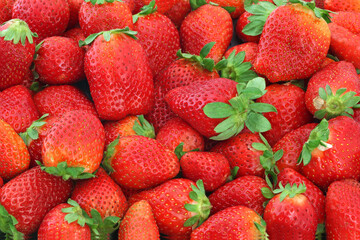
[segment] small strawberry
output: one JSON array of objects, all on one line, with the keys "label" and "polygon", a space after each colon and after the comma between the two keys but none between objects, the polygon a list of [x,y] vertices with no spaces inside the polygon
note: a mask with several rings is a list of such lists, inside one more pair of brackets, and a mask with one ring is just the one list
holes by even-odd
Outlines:
[{"label": "small strawberry", "polygon": [[186,0],[178,0],[170,9],[163,13],[165,15],[170,18],[177,28],[179,28],[180,27],[182,22],[191,10],[191,8],[190,1]]},{"label": "small strawberry", "polygon": [[237,45],[227,50],[225,54],[224,55],[225,59],[226,57],[227,59],[234,50],[236,51],[235,53],[237,54],[243,51],[245,52],[245,57],[243,61],[253,63],[256,58],[258,51],[258,44],[253,42],[247,42],[249,43],[245,43]]}]

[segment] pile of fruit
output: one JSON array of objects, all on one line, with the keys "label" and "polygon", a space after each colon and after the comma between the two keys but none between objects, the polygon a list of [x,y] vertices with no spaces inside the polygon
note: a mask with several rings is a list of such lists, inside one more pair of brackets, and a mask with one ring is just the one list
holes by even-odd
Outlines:
[{"label": "pile of fruit", "polygon": [[322,239],[335,240],[360,240],[360,234],[360,59],[360,0],[212,0],[0,0],[0,239],[79,240],[95,239],[144,240],[166,239],[173,240],[302,240]]}]

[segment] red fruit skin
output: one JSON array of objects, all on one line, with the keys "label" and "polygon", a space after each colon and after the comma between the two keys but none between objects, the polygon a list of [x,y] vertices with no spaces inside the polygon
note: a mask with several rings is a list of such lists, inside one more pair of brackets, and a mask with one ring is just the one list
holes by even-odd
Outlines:
[{"label": "red fruit skin", "polygon": [[206,4],[189,13],[183,21],[180,28],[180,37],[182,49],[184,52],[188,52],[195,55],[199,55],[201,50],[204,46],[206,44],[210,42],[216,42],[207,57],[212,58],[216,62],[220,61],[231,41],[233,28],[232,20],[230,14],[224,9],[218,6]]},{"label": "red fruit skin", "polygon": [[18,85],[9,88],[0,93],[0,118],[10,124],[14,129],[17,133],[24,132],[31,124],[31,123],[39,118],[39,114],[36,108],[29,89],[22,85]]},{"label": "red fruit skin", "polygon": [[319,95],[319,88],[326,88],[326,85],[329,85],[334,94],[338,89],[342,88],[346,88],[348,90],[345,92],[353,91],[359,94],[360,92],[360,79],[353,64],[343,61],[335,62],[328,65],[324,68],[313,75],[308,84],[306,93],[305,98],[306,102],[306,106],[313,115],[318,110],[322,109],[323,102]]},{"label": "red fruit skin", "polygon": [[180,165],[175,153],[166,148],[160,143],[153,139],[141,136],[126,136],[119,139],[119,143],[115,147],[115,153],[109,160],[109,165],[115,170],[109,175],[122,187],[133,189],[142,189],[154,187],[166,181],[175,177],[178,173],[180,169]]},{"label": "red fruit skin", "polygon": [[360,131],[360,126],[356,121],[351,118],[343,116],[340,116],[329,120],[329,129],[330,133],[328,143],[332,145],[332,148],[325,151],[320,151],[319,149],[315,149],[312,153],[312,157],[310,163],[305,166],[301,166],[301,173],[321,189],[324,190],[333,182],[337,180],[349,178],[356,179],[360,179],[360,141],[359,137]]},{"label": "red fruit skin", "polygon": [[[24,47],[21,43],[15,44],[11,41],[5,41],[2,36],[0,39],[0,56],[2,56],[0,59],[0,70],[1,74],[0,77],[0,90],[3,90],[14,85],[21,84],[23,80],[28,72],[34,56],[35,52],[35,44],[30,44],[27,40]],[[0,26],[0,31],[7,29],[10,23],[8,23]]]},{"label": "red fruit skin", "polygon": [[[67,31],[62,35],[65,37],[70,38],[74,40],[78,43],[81,39],[81,41],[85,41],[86,38],[82,29],[77,27],[76,27]],[[81,48],[85,50],[85,53],[88,50],[89,46],[87,45],[85,46],[84,46]]]},{"label": "red fruit skin", "polygon": [[121,137],[133,135],[137,135],[135,131],[133,129],[135,122],[136,121],[138,121],[136,116],[127,116],[127,117],[121,120],[117,121],[111,121],[105,122],[103,123],[105,131],[105,146],[109,145],[110,143],[120,136]]},{"label": "red fruit skin", "polygon": [[115,216],[121,218],[123,217],[127,208],[127,202],[125,197],[121,189],[102,168],[99,168],[97,172],[95,177],[89,179],[77,181],[71,197],[75,201],[82,207],[91,217],[91,209],[96,209],[100,214],[103,219],[110,216]]},{"label": "red fruit skin", "polygon": [[123,34],[112,34],[109,42],[105,41],[102,35],[95,40],[85,55],[85,73],[89,82],[91,95],[94,101],[96,109],[101,119],[108,120],[119,120],[129,115],[139,115],[148,113],[153,105],[153,96],[154,91],[152,74],[145,53],[140,44],[128,36]]},{"label": "red fruit skin", "polygon": [[[330,43],[330,32],[326,22],[322,19],[316,17],[313,11],[299,4],[292,4],[278,7],[269,15],[260,38],[258,55],[254,64],[254,68],[258,74],[265,75],[270,82],[288,81],[296,79],[304,79],[308,78],[312,75],[319,69],[327,54]],[[312,26],[311,30],[305,26]]]},{"label": "red fruit skin", "polygon": [[251,42],[258,43],[260,39],[260,35],[258,36],[252,36],[244,34],[242,31],[246,25],[250,23],[250,22],[248,19],[252,14],[248,12],[243,12],[237,21],[235,30],[238,37],[241,41],[246,42]]},{"label": "red fruit skin", "polygon": [[225,184],[210,195],[209,199],[212,205],[211,214],[215,214],[218,212],[230,207],[241,205],[245,206],[255,211],[259,214],[262,215],[264,211],[263,203],[268,200],[262,195],[261,188],[269,188],[264,179],[256,176],[243,176]]},{"label": "red fruit skin", "polygon": [[121,29],[127,26],[131,29],[133,29],[133,25],[131,12],[128,5],[121,1],[114,1],[113,3],[107,2],[103,4],[96,4],[94,5],[90,2],[83,2],[80,8],[79,13],[79,22],[80,26],[83,30],[86,37],[92,34],[97,33],[103,31],[108,31],[114,29]]},{"label": "red fruit skin", "polygon": [[[162,14],[169,10],[170,9],[176,4],[177,0],[158,0],[157,2],[156,0],[157,12],[158,12]],[[149,5],[151,1],[152,0],[142,0],[143,4],[145,5]]]},{"label": "red fruit skin", "polygon": [[16,226],[17,230],[27,235],[34,233],[39,227],[46,213],[59,204],[64,202],[69,198],[72,188],[72,182],[62,180],[62,178],[51,175],[41,170],[40,167],[35,167],[28,170],[8,182],[1,188],[0,199],[0,204],[5,207],[6,210],[17,219],[18,223]]},{"label": "red fruit skin", "polygon": [[245,52],[245,58],[243,62],[250,62],[253,64],[254,60],[255,61],[258,51],[258,44],[254,42],[248,42],[246,43],[240,44],[228,49],[224,55],[225,58],[228,58],[231,53],[235,50],[236,55],[237,54],[243,51]]},{"label": "red fruit skin", "polygon": [[337,12],[340,11],[345,11],[360,12],[360,1],[358,0],[350,0],[346,1],[336,0],[324,0],[324,8],[329,10]]},{"label": "red fruit skin", "polygon": [[308,198],[301,194],[297,194],[294,198],[287,197],[280,203],[280,193],[270,200],[265,209],[263,217],[267,225],[266,230],[269,235],[269,240],[285,240],[289,239],[298,240],[314,240],[317,228],[317,215],[314,208]]},{"label": "red fruit skin", "polygon": [[340,12],[330,14],[332,18],[331,21],[339,26],[341,26],[347,29],[354,34],[358,35],[359,33],[360,35],[360,30],[358,26],[360,25],[360,12],[354,12],[350,11],[348,12],[344,11],[340,11]]},{"label": "red fruit skin", "polygon": [[180,40],[179,33],[175,26],[168,17],[162,14],[156,12],[151,14],[144,16],[139,17],[138,21],[134,25],[134,30],[138,32],[137,37],[139,42],[143,48],[148,58],[150,67],[155,77],[159,72],[165,68],[177,59],[176,53],[180,48]]},{"label": "red fruit skin", "polygon": [[312,116],[307,109],[305,103],[305,92],[301,88],[291,84],[279,85],[281,84],[273,84],[265,88],[268,91],[261,97],[256,102],[271,104],[277,109],[277,112],[266,113],[262,114],[268,119],[271,124],[272,129],[268,131],[263,134],[271,146],[272,146],[282,138],[286,134],[312,121]]},{"label": "red fruit skin", "polygon": [[214,239],[219,240],[227,240],[250,239],[256,239],[260,238],[261,234],[259,230],[255,226],[254,222],[260,224],[261,218],[255,211],[244,206],[233,206],[225,209],[212,216],[208,219],[199,227],[194,230],[191,235],[191,240],[210,240]]},{"label": "red fruit skin", "polygon": [[12,14],[12,18],[22,19],[24,21],[29,25],[31,31],[37,33],[39,37],[34,39],[36,43],[40,43],[44,39],[52,36],[61,35],[66,29],[68,25],[70,14],[69,5],[67,0],[55,0],[51,1],[43,0],[18,0],[13,4]]},{"label": "red fruit skin", "polygon": [[360,218],[360,209],[358,204],[357,204],[360,200],[360,186],[359,182],[349,179],[345,179],[347,180],[335,181],[329,186],[328,191],[326,197],[326,229],[327,239],[332,240],[353,239],[357,239],[360,235],[360,230],[359,226]]},{"label": "red fruit skin", "polygon": [[237,166],[240,167],[236,176],[237,177],[249,175],[253,175],[263,177],[264,173],[264,169],[260,163],[259,157],[264,153],[251,147],[254,142],[261,143],[263,142],[257,134],[247,132],[243,132],[227,140],[220,142],[214,146],[211,150],[213,152],[217,152],[223,154],[228,160],[230,164],[231,169]]},{"label": "red fruit skin", "polygon": [[213,129],[225,119],[212,119],[206,116],[203,110],[206,104],[213,102],[222,102],[226,103],[237,94],[236,87],[237,83],[231,80],[223,78],[217,78],[204,81],[198,81],[188,86],[180,87],[174,89],[168,92],[165,97],[165,100],[168,104],[173,112],[183,119],[204,136],[209,138],[218,134]]},{"label": "red fruit skin", "polygon": [[319,224],[324,223],[325,221],[325,196],[323,192],[315,185],[305,177],[301,175],[301,174],[290,168],[284,168],[278,175],[278,185],[280,182],[284,186],[289,183],[292,185],[294,184],[298,185],[304,183],[306,187],[306,192],[302,194],[307,197],[313,206],[317,215],[318,223]]},{"label": "red fruit skin", "polygon": [[170,18],[177,28],[179,28],[180,27],[182,22],[191,10],[190,2],[187,0],[177,0],[175,4],[167,11],[163,14],[165,15],[169,18]]},{"label": "red fruit skin", "polygon": [[12,13],[12,7],[15,1],[16,0],[0,0],[0,10],[1,8],[0,17],[0,24],[1,24],[11,19]]},{"label": "red fruit skin", "polygon": [[191,180],[195,182],[200,179],[203,180],[205,190],[208,192],[211,192],[217,189],[224,184],[228,178],[231,174],[230,167],[228,160],[220,153],[208,152],[187,152],[180,160],[180,164],[182,171],[183,177]]},{"label": "red fruit skin", "polygon": [[68,0],[70,14],[69,21],[67,28],[67,29],[71,29],[79,25],[79,11],[81,6],[83,2],[83,0]]},{"label": "red fruit skin", "polygon": [[66,113],[71,111],[80,110],[88,112],[93,114],[97,117],[97,113],[94,105],[80,90],[73,86],[69,85],[61,85],[57,86],[50,86],[39,92],[34,95],[34,100],[35,104],[41,115],[48,113],[53,116],[57,116],[59,117]]},{"label": "red fruit skin", "polygon": [[45,38],[41,46],[37,52],[37,56],[34,62],[35,66],[35,70],[39,75],[39,80],[47,84],[70,84],[75,83],[85,78],[84,69],[84,59],[85,51],[79,47],[78,43],[72,39],[64,37],[55,36],[56,37]]},{"label": "red fruit skin", "polygon": [[134,0],[134,9],[132,11],[133,14],[135,14],[141,11],[141,9],[144,5],[143,1],[141,0]]},{"label": "red fruit skin", "polygon": [[300,166],[297,162],[301,152],[304,144],[309,138],[311,131],[318,125],[315,123],[311,123],[300,127],[288,133],[276,143],[273,147],[273,152],[278,152],[281,148],[283,151],[283,156],[280,160],[275,163],[278,168],[280,172],[281,171],[286,168],[291,168],[298,172],[300,171]]},{"label": "red fruit skin", "polygon": [[209,3],[212,2],[217,4],[222,7],[233,7],[236,9],[230,13],[231,17],[234,19],[241,17],[239,16],[245,12],[244,5],[244,0],[222,0],[208,1],[210,0],[206,1]]},{"label": "red fruit skin", "polygon": [[156,140],[172,151],[175,151],[176,147],[181,143],[183,143],[183,151],[186,152],[196,149],[200,151],[204,151],[204,139],[200,133],[199,133],[190,126],[180,118],[176,117],[168,121],[159,131],[156,136]]},{"label": "red fruit skin", "polygon": [[58,205],[49,211],[44,218],[40,226],[37,236],[37,240],[71,240],[76,239],[91,240],[91,232],[89,227],[86,223],[82,228],[77,221],[69,223],[64,219],[67,214],[62,212],[62,209],[72,207],[72,206],[66,203],[63,203]]}]

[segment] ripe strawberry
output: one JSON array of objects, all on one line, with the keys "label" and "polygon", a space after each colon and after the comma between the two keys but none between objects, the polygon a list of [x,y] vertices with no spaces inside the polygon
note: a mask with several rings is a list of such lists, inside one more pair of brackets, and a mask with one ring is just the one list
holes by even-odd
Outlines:
[{"label": "ripe strawberry", "polygon": [[[158,10],[158,12],[162,14],[169,10],[170,9],[175,5],[177,1],[175,0],[157,0],[156,2],[156,6]],[[151,0],[142,0],[144,4],[144,5],[148,5],[153,1]]]},{"label": "ripe strawberry", "polygon": [[0,0],[0,9],[2,9],[2,11],[0,13],[0,24],[1,24],[11,19],[12,13],[12,7],[15,1],[16,0]]},{"label": "ripe strawberry", "polygon": [[17,133],[23,132],[30,126],[32,122],[39,118],[39,114],[36,108],[29,89],[22,85],[19,85],[8,88],[0,93],[0,119],[5,121],[12,126]]},{"label": "ripe strawberry", "polygon": [[234,50],[236,51],[236,54],[241,52],[244,51],[245,53],[245,57],[244,62],[249,62],[253,63],[256,58],[258,51],[258,44],[253,42],[247,42],[249,43],[245,43],[237,45],[227,50],[224,55],[225,59],[226,57],[227,59]]},{"label": "ripe strawberry", "polygon": [[91,95],[100,118],[106,120],[119,120],[129,115],[147,114],[153,106],[153,80],[151,71],[145,53],[140,44],[133,39],[135,33],[126,28],[122,30],[114,30],[102,33],[95,39],[91,37],[84,41],[86,45],[94,41],[85,56],[85,73],[89,83]]},{"label": "ripe strawberry", "polygon": [[358,0],[350,0],[346,1],[336,0],[324,0],[324,8],[333,11],[337,12],[340,11],[349,11],[360,12],[360,1]]},{"label": "ripe strawberry", "polygon": [[[62,35],[65,37],[70,38],[74,40],[78,43],[80,41],[85,41],[86,38],[82,29],[78,27],[76,27],[67,31]],[[88,50],[89,46],[83,46],[82,49],[84,49],[86,51]]]},{"label": "ripe strawberry", "polygon": [[[0,72],[2,73],[0,77],[0,90],[3,90],[9,87],[14,85],[21,84],[23,80],[28,72],[34,56],[35,52],[35,45],[33,41],[33,37],[37,37],[36,34],[31,32],[27,24],[23,21],[16,19],[7,22],[0,26],[0,55],[2,56],[0,60]],[[19,42],[21,37],[21,43]]]},{"label": "ripe strawberry", "polygon": [[358,27],[360,24],[360,12],[352,12],[348,11],[350,12],[339,12],[332,14],[331,15],[332,19],[332,23],[334,23],[347,29],[354,34],[358,35],[359,33],[360,35],[360,30]]},{"label": "ripe strawberry", "polygon": [[98,33],[102,31],[108,31],[114,29],[119,29],[127,27],[133,29],[132,17],[131,12],[128,5],[122,1],[118,0],[85,0],[82,4],[79,11],[79,22],[80,26],[84,32],[84,35],[87,37],[92,34]]},{"label": "ripe strawberry", "polygon": [[359,211],[360,213],[359,205],[355,203],[360,201],[360,183],[354,180],[346,179],[348,180],[335,181],[329,186],[328,191],[326,197],[326,227],[327,239],[331,240],[350,239],[357,239],[360,235],[360,231],[359,224],[360,218]]},{"label": "ripe strawberry", "polygon": [[178,0],[170,9],[163,13],[169,18],[170,18],[177,28],[180,28],[181,24],[184,19],[188,14],[191,10],[191,8],[190,1],[186,0]]},{"label": "ripe strawberry", "polygon": [[221,211],[212,216],[207,220],[199,227],[192,232],[191,236],[191,240],[210,240],[214,239],[219,240],[227,240],[250,239],[267,239],[266,224],[262,218],[255,211],[244,206],[234,206]]},{"label": "ripe strawberry", "polygon": [[106,169],[110,172],[110,176],[122,187],[133,189],[142,189],[154,187],[176,176],[180,170],[180,166],[177,158],[175,154],[158,142],[156,140],[142,136],[127,136],[117,139],[108,146],[103,164]]},{"label": "ripe strawberry", "polygon": [[53,37],[45,38],[41,44],[37,46],[36,58],[34,59],[35,70],[39,75],[39,80],[46,84],[71,84],[79,81],[85,78],[84,69],[84,59],[85,51],[79,47],[77,42],[72,39],[64,37],[57,36]]},{"label": "ripe strawberry", "polygon": [[0,203],[7,211],[11,215],[18,221],[15,227],[20,232],[26,235],[29,235],[35,232],[39,227],[46,213],[59,204],[65,202],[70,195],[72,188],[72,181],[65,181],[58,177],[49,174],[41,170],[40,167],[35,167],[28,170],[6,183],[1,189],[0,198]]},{"label": "ripe strawberry", "polygon": [[68,25],[70,14],[69,5],[67,0],[56,0],[52,1],[42,0],[18,0],[13,4],[12,14],[12,18],[22,19],[22,20],[26,21],[32,31],[37,33],[39,37],[35,40],[37,44],[38,43],[47,37],[55,36],[60,35],[65,31]]},{"label": "ripe strawberry", "polygon": [[130,115],[121,120],[117,121],[109,121],[104,123],[105,137],[105,146],[107,146],[112,142],[118,137],[130,136],[131,135],[136,135],[136,133],[134,129],[133,129],[135,122],[138,118],[136,116],[132,116]]},{"label": "ripe strawberry", "polygon": [[250,23],[249,17],[254,15],[246,11],[243,13],[242,13],[238,20],[236,24],[235,30],[238,37],[241,41],[246,42],[250,42],[259,43],[260,37],[261,36],[251,36],[244,33],[243,32],[244,27]]},{"label": "ripe strawberry", "polygon": [[69,18],[69,22],[67,28],[67,29],[71,29],[79,25],[79,11],[81,6],[83,2],[83,0],[68,0],[70,14]]},{"label": "ripe strawberry", "polygon": [[119,229],[118,238],[120,240],[147,239],[148,240],[158,240],[160,237],[158,227],[157,227],[152,209],[149,203],[145,199],[135,203],[129,208],[121,222]]}]

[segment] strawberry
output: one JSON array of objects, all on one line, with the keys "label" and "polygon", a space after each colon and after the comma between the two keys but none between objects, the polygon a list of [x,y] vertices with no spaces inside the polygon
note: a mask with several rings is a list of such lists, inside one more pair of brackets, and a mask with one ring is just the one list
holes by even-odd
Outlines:
[{"label": "strawberry", "polygon": [[157,240],[160,238],[159,233],[158,227],[157,227],[152,209],[149,203],[145,199],[135,203],[129,208],[124,217],[121,223],[119,228],[118,239],[121,240],[146,239],[149,240]]},{"label": "strawberry", "polygon": [[[232,36],[232,32],[233,26],[230,14],[224,9],[218,6],[215,6],[208,4],[204,1],[198,1],[196,4],[192,3],[192,7],[195,11],[190,12],[183,21],[180,28],[180,35],[181,45],[184,52],[188,52],[191,54],[199,55],[202,47],[209,42],[216,42],[215,46],[211,50],[208,57],[213,59],[216,63],[220,61],[230,43]],[[192,0],[191,2],[196,2]]]},{"label": "strawberry", "polygon": [[[156,2],[156,6],[158,10],[158,12],[162,14],[169,10],[170,9],[176,4],[176,0],[157,0]],[[149,5],[153,0],[142,0],[143,4],[145,5]]]},{"label": "strawberry", "polygon": [[360,221],[359,208],[358,204],[354,204],[360,200],[360,185],[358,181],[347,179],[348,180],[335,181],[329,186],[328,191],[326,197],[326,227],[327,239],[331,240],[350,239],[357,239],[360,235],[360,230],[358,222]]},{"label": "strawberry", "polygon": [[79,11],[79,22],[80,26],[84,32],[84,35],[87,37],[92,34],[98,33],[102,31],[108,31],[113,29],[129,27],[131,29],[133,29],[132,17],[131,12],[128,5],[122,1],[118,0],[85,0],[82,4]]},{"label": "strawberry", "polygon": [[339,11],[349,11],[360,12],[360,1],[358,0],[350,0],[346,1],[336,0],[324,0],[324,8],[327,9],[338,12]]},{"label": "strawberry", "polygon": [[138,32],[137,37],[138,37],[138,41],[142,46],[147,56],[154,76],[177,59],[176,53],[180,48],[180,40],[179,33],[175,26],[168,17],[158,12],[155,6],[155,0],[152,0],[149,5],[144,6],[140,12],[134,16],[134,30]]},{"label": "strawberry", "polygon": [[[129,115],[147,114],[153,106],[153,80],[151,71],[145,53],[140,44],[134,40],[134,32],[126,28],[122,30],[113,30],[109,32],[105,32],[87,38],[81,45],[90,43],[94,41],[85,56],[85,73],[89,83],[91,95],[100,118],[106,120],[119,120]],[[109,86],[105,88],[102,86]],[[97,35],[99,36],[94,40]]]},{"label": "strawberry", "polygon": [[228,58],[233,51],[235,50],[237,54],[243,51],[245,52],[245,57],[244,62],[249,62],[253,63],[256,58],[258,51],[258,44],[253,42],[250,42],[246,43],[240,44],[228,49],[225,53],[223,57]]},{"label": "strawberry", "polygon": [[84,69],[84,59],[85,51],[79,47],[77,42],[72,39],[64,37],[55,36],[53,37],[45,38],[42,43],[37,46],[36,58],[34,59],[35,70],[39,75],[39,80],[46,84],[71,84],[79,81],[85,78]]},{"label": "strawberry", "polygon": [[38,36],[36,34],[31,32],[28,26],[25,22],[18,19],[14,19],[7,22],[0,26],[0,54],[2,57],[0,61],[0,72],[2,72],[0,79],[0,90],[3,90],[9,87],[14,85],[21,84],[23,80],[28,72],[34,56],[35,52],[35,46],[33,38]]},{"label": "strawberry", "polygon": [[49,211],[45,216],[40,226],[37,237],[38,240],[67,240],[76,239],[91,240],[91,232],[89,226],[85,224],[88,220],[88,219],[82,215],[82,210],[79,205],[75,202],[69,199],[67,203],[63,203],[58,205]]},{"label": "strawberry", "polygon": [[65,181],[58,177],[49,174],[41,170],[40,167],[35,167],[28,170],[6,183],[1,189],[0,198],[0,203],[5,209],[11,215],[17,220],[17,224],[15,226],[18,231],[26,235],[29,235],[35,232],[39,227],[46,213],[59,204],[65,202],[70,195],[72,188],[72,181]]},{"label": "strawberry", "polygon": [[38,43],[47,37],[55,36],[60,35],[65,31],[68,25],[70,14],[69,5],[67,0],[55,0],[50,2],[46,0],[18,0],[13,4],[12,14],[12,18],[17,18],[26,21],[32,31],[37,33],[39,37],[35,40],[37,44]]},{"label": "strawberry", "polygon": [[[65,37],[70,38],[74,40],[78,43],[81,39],[81,41],[85,41],[86,38],[82,29],[78,27],[76,27],[67,31],[62,35]],[[83,46],[82,49],[84,49],[86,51],[88,50],[89,46]]]},{"label": "strawberry", "polygon": [[104,122],[105,138],[105,146],[109,145],[112,142],[119,136],[121,137],[133,135],[137,135],[134,129],[133,128],[136,120],[137,122],[138,120],[139,119],[135,116],[130,115],[121,120],[117,121],[110,121]]},{"label": "strawberry", "polygon": [[69,18],[69,22],[67,28],[67,29],[71,29],[78,25],[79,25],[79,11],[81,6],[83,2],[83,0],[68,0],[70,14]]},{"label": "strawberry", "polygon": [[242,41],[245,42],[250,42],[259,43],[260,37],[261,36],[251,36],[244,33],[243,32],[244,27],[250,23],[249,17],[254,15],[246,11],[243,13],[242,13],[237,22],[236,25],[235,29],[237,37]]},{"label": "strawberry", "polygon": [[332,23],[334,23],[347,29],[354,34],[358,35],[359,33],[360,35],[360,30],[358,27],[360,23],[360,12],[336,12],[338,13],[331,14],[332,18]]},{"label": "strawberry", "polygon": [[30,92],[26,87],[21,85],[17,85],[9,88],[0,93],[0,118],[10,124],[14,129],[18,133],[25,131],[31,124],[34,121],[39,118],[39,114],[36,108]]},{"label": "strawberry", "polygon": [[317,215],[313,206],[306,196],[302,195],[306,190],[305,184],[293,185],[288,184],[284,187],[280,183],[280,189],[273,190],[277,195],[270,200],[265,209],[264,214],[264,219],[267,224],[266,230],[269,235],[269,239],[274,240],[282,239],[305,240],[310,240],[314,239],[317,228]]},{"label": "strawberry", "polygon": [[[259,52],[253,67],[258,74],[265,75],[271,82],[288,81],[296,79],[304,79],[309,77],[319,69],[327,54],[330,44],[330,31],[328,26],[329,18],[328,11],[316,8],[314,3],[308,3],[297,0],[290,0],[291,4],[283,5],[285,1],[276,1],[280,6],[276,6],[267,2],[260,2],[254,5],[246,6],[245,9],[254,15],[250,23],[243,29],[243,33],[253,36],[261,34],[259,45]],[[263,19],[258,22],[254,19]],[[307,27],[311,25],[311,29]]]},{"label": "strawberry", "polygon": [[262,218],[253,210],[244,206],[233,206],[225,209],[213,215],[205,221],[205,223],[193,231],[191,235],[191,240],[210,240],[214,239],[219,240],[227,240],[250,239],[267,239],[266,224]]},{"label": "strawberry", "polygon": [[1,13],[0,14],[0,24],[1,24],[11,19],[12,13],[12,7],[15,1],[16,0],[0,0],[0,9],[2,9]]},{"label": "strawberry", "polygon": [[180,170],[180,166],[176,155],[154,139],[149,138],[142,136],[126,136],[124,137],[118,138],[107,147],[106,154],[104,159],[103,166],[110,172],[110,176],[122,187],[133,189],[142,189],[154,187],[176,176]]},{"label": "strawberry", "polygon": [[170,9],[163,13],[169,18],[170,18],[177,28],[179,28],[180,27],[182,22],[191,10],[191,8],[190,1],[186,0],[178,0]]}]

